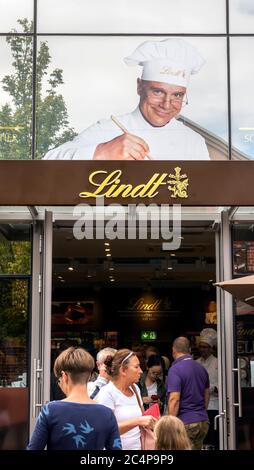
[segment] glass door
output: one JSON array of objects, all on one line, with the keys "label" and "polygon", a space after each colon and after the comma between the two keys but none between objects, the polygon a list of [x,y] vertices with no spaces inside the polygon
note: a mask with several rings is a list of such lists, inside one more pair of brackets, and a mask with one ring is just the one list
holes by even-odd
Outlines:
[{"label": "glass door", "polygon": [[0,450],[8,450],[23,449],[27,443],[29,423],[29,391],[30,385],[29,372],[30,368],[29,353],[29,344],[31,317],[30,305],[31,283],[31,268],[32,226],[29,211],[19,217],[8,209],[8,219],[1,211],[0,216],[0,335]]},{"label": "glass door", "polygon": [[[235,373],[237,376],[237,385],[235,394],[240,404],[240,411],[236,419],[236,448],[240,450],[254,450],[254,307],[242,301],[239,300],[234,303],[234,327],[235,349]],[[248,208],[243,215],[239,209],[234,221],[232,231],[233,261],[233,278],[254,274],[254,225],[253,208]],[[254,294],[254,288],[250,295]]]},{"label": "glass door", "polygon": [[[233,297],[228,293],[221,290],[218,294],[221,299],[221,337],[226,352],[221,356],[225,359],[225,367],[222,376],[227,396],[222,397],[223,410],[226,426],[226,435],[225,448],[244,450],[254,449],[254,331],[254,307],[239,300],[233,304]],[[221,280],[227,280],[254,273],[254,255],[253,208],[247,208],[247,212],[242,208],[236,209],[222,215],[222,232],[221,241],[222,257]]]},{"label": "glass door", "polygon": [[30,434],[32,433],[38,415],[43,404],[50,400],[50,364],[51,342],[51,300],[52,278],[52,212],[45,210],[34,223],[33,244],[33,265],[32,269],[33,273],[32,284],[32,315],[31,338],[31,373],[30,377],[31,385],[30,416]]},{"label": "glass door", "polygon": [[49,400],[50,378],[51,283],[52,247],[52,212],[45,210],[40,214],[35,207],[2,207],[0,209],[0,367],[0,450],[7,450],[24,449],[28,443],[29,435],[33,430],[35,422],[42,404]]},{"label": "glass door", "polygon": [[[217,417],[215,426],[219,426],[220,434],[220,449],[235,449],[235,413],[234,388],[234,369],[233,340],[233,332],[232,297],[217,286],[217,303],[219,307],[218,318],[218,360],[219,382],[218,393],[219,391],[219,413]],[[229,210],[226,210],[221,213],[221,222],[217,238],[217,251],[216,255],[217,265],[217,282],[231,278],[231,237],[229,217]]]}]

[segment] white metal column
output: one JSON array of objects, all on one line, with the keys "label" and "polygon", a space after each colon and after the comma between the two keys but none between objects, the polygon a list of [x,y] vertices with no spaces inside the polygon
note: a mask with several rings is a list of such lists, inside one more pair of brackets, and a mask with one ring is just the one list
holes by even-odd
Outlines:
[{"label": "white metal column", "polygon": [[[224,312],[224,308],[222,295],[220,288],[216,288],[217,321],[217,343],[218,365],[218,386],[219,408],[219,413],[215,420],[215,425],[219,430],[219,441],[220,449],[223,450],[227,449],[227,433],[226,410],[226,386],[225,373],[226,369],[225,348],[225,335]],[[221,278],[222,267],[221,244],[221,234],[219,230],[215,234],[216,269],[216,282],[219,282]]]},{"label": "white metal column", "polygon": [[53,237],[53,214],[49,211],[45,211],[44,234],[43,259],[43,280],[42,284],[43,288],[43,322],[42,326],[43,344],[42,362],[43,372],[43,380],[42,401],[44,403],[50,400],[50,372],[51,350],[51,309],[52,287],[52,259]]},{"label": "white metal column", "polygon": [[[236,449],[235,418],[235,411],[234,388],[235,384],[234,377],[234,341],[233,318],[233,313],[232,296],[224,291],[220,293],[223,299],[224,317],[224,339],[226,367],[224,379],[226,383],[227,397],[226,409],[227,419],[227,447],[230,451]],[[227,280],[232,278],[232,256],[231,233],[229,217],[227,212],[222,212],[221,233],[222,263],[222,267],[221,272],[222,276],[221,280]]]},{"label": "white metal column", "polygon": [[40,410],[42,401],[41,392],[42,381],[41,354],[42,350],[41,331],[42,307],[42,248],[43,226],[42,222],[34,221],[33,226],[33,242],[32,265],[32,295],[31,308],[32,312],[31,325],[31,342],[30,361],[31,365],[30,380],[30,436],[35,426],[36,419]]},{"label": "white metal column", "polygon": [[32,432],[38,415],[42,405],[50,399],[50,382],[51,326],[51,306],[52,284],[52,254],[53,232],[52,212],[45,211],[45,217],[43,221],[35,221],[33,231],[33,253],[32,276],[32,313],[31,336],[31,372],[30,381],[31,385],[30,414],[30,435]]}]

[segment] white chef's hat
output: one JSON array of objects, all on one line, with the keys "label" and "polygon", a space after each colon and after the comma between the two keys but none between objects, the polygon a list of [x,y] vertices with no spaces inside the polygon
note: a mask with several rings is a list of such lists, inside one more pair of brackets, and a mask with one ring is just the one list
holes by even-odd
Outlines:
[{"label": "white chef's hat", "polygon": [[200,342],[202,342],[206,343],[212,347],[217,345],[217,333],[214,329],[210,328],[204,328],[200,333]]},{"label": "white chef's hat", "polygon": [[163,82],[169,84],[187,87],[189,80],[191,74],[197,73],[205,62],[205,61],[194,46],[193,46],[182,39],[172,38],[160,41],[147,41],[138,46],[134,52],[129,56],[124,58],[125,63],[128,65],[139,65],[143,66],[142,80]]}]

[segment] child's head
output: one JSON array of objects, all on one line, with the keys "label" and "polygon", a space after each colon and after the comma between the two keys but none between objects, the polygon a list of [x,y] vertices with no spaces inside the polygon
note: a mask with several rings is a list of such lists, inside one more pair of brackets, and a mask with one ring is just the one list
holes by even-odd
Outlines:
[{"label": "child's head", "polygon": [[168,415],[161,417],[157,423],[156,423],[154,431],[156,440],[155,445],[155,450],[192,450],[191,444],[189,439],[184,425],[182,421],[178,418],[174,416]]}]

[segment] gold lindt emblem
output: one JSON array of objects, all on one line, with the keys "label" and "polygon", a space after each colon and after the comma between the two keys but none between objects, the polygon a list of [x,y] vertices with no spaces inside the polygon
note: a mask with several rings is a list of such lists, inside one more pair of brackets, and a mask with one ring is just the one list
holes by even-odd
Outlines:
[{"label": "gold lindt emblem", "polygon": [[153,198],[158,195],[160,187],[169,185],[167,190],[172,191],[171,198],[188,198],[187,189],[189,182],[186,174],[181,175],[181,167],[175,167],[175,174],[163,173],[154,173],[147,182],[136,185],[122,182],[122,170],[118,169],[111,172],[103,170],[99,170],[92,172],[89,176],[89,183],[95,188],[91,191],[83,191],[79,193],[79,198],[95,198],[99,196],[103,196],[106,198],[115,198],[119,197],[124,198]]},{"label": "gold lindt emblem", "polygon": [[186,74],[184,69],[174,69],[171,67],[164,66],[160,71],[160,74],[164,74],[176,76],[182,76],[184,79]]},{"label": "gold lindt emblem", "polygon": [[189,183],[189,179],[188,179],[186,174],[181,175],[181,167],[176,167],[175,169],[174,167],[175,173],[176,174],[169,174],[169,178],[172,178],[167,182],[171,185],[168,186],[169,191],[172,191],[171,198],[178,198],[176,197],[183,198],[188,198],[187,187],[188,189]]}]

